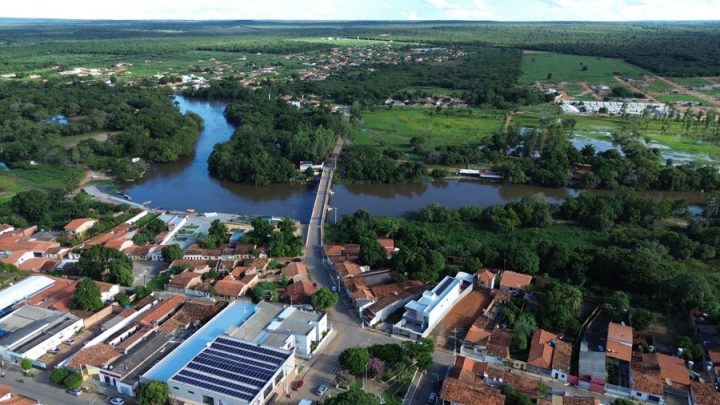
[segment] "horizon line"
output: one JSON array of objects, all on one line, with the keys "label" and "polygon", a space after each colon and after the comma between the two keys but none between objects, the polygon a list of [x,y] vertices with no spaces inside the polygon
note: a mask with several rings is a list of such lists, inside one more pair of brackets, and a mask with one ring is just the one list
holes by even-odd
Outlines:
[{"label": "horizon line", "polygon": [[34,21],[79,22],[198,22],[260,22],[327,23],[351,23],[364,22],[383,23],[461,23],[711,23],[715,22],[720,23],[720,19],[656,20],[495,20],[489,19],[473,20],[451,19],[340,19],[266,19],[259,18],[249,19],[179,19],[169,18],[147,19],[123,19],[101,18],[67,18],[45,17],[8,17],[0,16],[0,21],[9,20]]}]

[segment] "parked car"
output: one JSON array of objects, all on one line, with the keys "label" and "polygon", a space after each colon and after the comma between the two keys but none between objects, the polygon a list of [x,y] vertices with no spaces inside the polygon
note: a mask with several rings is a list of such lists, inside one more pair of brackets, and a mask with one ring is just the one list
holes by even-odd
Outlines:
[{"label": "parked car", "polygon": [[76,396],[76,397],[81,395],[82,394],[82,390],[79,388],[75,388],[77,389],[69,389],[65,391],[71,395]]},{"label": "parked car", "polygon": [[123,405],[125,404],[125,400],[123,398],[117,397],[115,397],[110,400],[110,404],[113,405]]},{"label": "parked car", "polygon": [[435,392],[431,392],[428,397],[427,402],[429,404],[435,404],[437,400],[437,395]]},{"label": "parked car", "polygon": [[62,342],[66,344],[69,345],[75,344],[74,343],[74,339],[72,338],[70,338],[65,340]]},{"label": "parked car", "polygon": [[328,389],[326,385],[322,384],[316,388],[316,394],[320,396],[324,395],[327,391]]},{"label": "parked car", "polygon": [[304,381],[302,379],[296,381],[293,386],[293,390],[297,391],[301,389],[304,385]]},{"label": "parked car", "polygon": [[59,348],[55,347],[57,348],[52,348],[48,350],[48,353],[57,353],[59,352]]}]

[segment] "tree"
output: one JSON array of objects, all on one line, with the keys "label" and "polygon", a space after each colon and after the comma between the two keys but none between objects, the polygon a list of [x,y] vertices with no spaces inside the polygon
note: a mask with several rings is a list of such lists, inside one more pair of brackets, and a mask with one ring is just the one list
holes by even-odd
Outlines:
[{"label": "tree", "polygon": [[273,231],[273,226],[265,219],[261,217],[257,217],[252,220],[251,225],[253,226],[253,230],[248,233],[248,235],[252,241],[257,244],[263,244],[268,242]]},{"label": "tree", "polygon": [[77,284],[74,295],[70,303],[70,308],[88,311],[95,311],[103,306],[100,287],[92,280],[86,277]]},{"label": "tree", "polygon": [[602,307],[611,317],[615,321],[620,321],[623,316],[630,308],[630,302],[629,298],[627,294],[621,291],[614,291],[609,295],[605,295]]},{"label": "tree", "polygon": [[545,329],[565,331],[572,333],[576,332],[580,326],[576,316],[582,300],[582,292],[576,287],[558,282],[554,282],[540,292],[541,304],[539,314],[541,314],[541,324]]},{"label": "tree", "polygon": [[507,384],[502,390],[502,392],[506,397],[505,401],[505,405],[532,405],[532,400],[528,396],[523,393],[516,391],[511,385]]},{"label": "tree", "polygon": [[537,323],[533,315],[527,312],[522,312],[518,317],[513,328],[511,344],[517,351],[525,351],[528,347],[528,340],[532,335],[535,329],[537,329]]},{"label": "tree", "polygon": [[82,376],[78,373],[72,372],[63,380],[63,384],[66,388],[71,389],[77,389],[81,387],[83,382],[83,380]]},{"label": "tree", "polygon": [[427,370],[432,364],[432,354],[434,351],[434,342],[427,338],[423,338],[414,342],[407,341],[403,343],[403,347],[411,358],[413,359],[420,370]]},{"label": "tree", "polygon": [[168,385],[161,381],[155,380],[146,385],[141,392],[138,401],[138,405],[164,405],[167,401],[169,394],[169,390]]},{"label": "tree", "polygon": [[17,193],[10,200],[9,204],[13,211],[25,218],[29,223],[36,223],[43,217],[50,207],[50,202],[48,194],[44,192],[36,190],[30,190]]},{"label": "tree", "polygon": [[359,375],[364,373],[370,358],[369,350],[365,348],[348,348],[341,353],[339,357],[339,361],[342,368],[355,375]]},{"label": "tree", "polygon": [[118,293],[114,298],[117,303],[124,307],[129,305],[130,303],[130,298],[124,293]]},{"label": "tree", "polygon": [[176,260],[182,259],[184,257],[184,253],[178,244],[173,244],[164,246],[161,251],[164,262],[170,263]]},{"label": "tree", "polygon": [[58,385],[62,384],[65,379],[68,375],[72,373],[73,372],[69,369],[65,367],[61,367],[56,369],[51,372],[50,377],[51,382]]},{"label": "tree", "polygon": [[640,308],[636,308],[631,311],[631,315],[632,325],[635,331],[642,331],[647,329],[654,321],[655,317],[653,313],[647,310]]},{"label": "tree", "polygon": [[163,232],[167,230],[167,225],[161,220],[157,217],[156,217],[147,222],[146,226],[145,224],[145,229],[155,235],[156,235]]},{"label": "tree", "polygon": [[349,371],[342,369],[336,374],[335,380],[338,385],[346,386],[350,384],[354,381],[354,377],[353,376]]},{"label": "tree", "polygon": [[370,238],[363,238],[360,242],[360,259],[363,264],[372,267],[378,266],[384,263],[387,259],[387,253],[385,249],[376,239]]},{"label": "tree", "polygon": [[322,287],[313,293],[311,297],[311,303],[315,309],[324,312],[333,307],[338,303],[338,294],[331,292],[327,287]]},{"label": "tree", "polygon": [[33,366],[32,361],[28,358],[23,358],[20,363],[21,369],[22,367],[26,374],[27,374],[32,367]]},{"label": "tree", "polygon": [[328,398],[325,402],[326,405],[379,405],[379,401],[376,396],[371,393],[363,391],[360,387],[352,387],[351,389],[340,394],[334,397]]},{"label": "tree", "polygon": [[[120,280],[127,282],[127,275],[129,271],[131,277],[133,262],[128,256],[116,249],[108,248],[101,245],[96,245],[91,248],[83,252],[77,264],[77,269],[80,274],[86,277],[89,277],[95,280],[102,280],[105,276],[110,282],[120,283]],[[132,281],[131,279],[128,284],[122,285],[130,285]]]}]

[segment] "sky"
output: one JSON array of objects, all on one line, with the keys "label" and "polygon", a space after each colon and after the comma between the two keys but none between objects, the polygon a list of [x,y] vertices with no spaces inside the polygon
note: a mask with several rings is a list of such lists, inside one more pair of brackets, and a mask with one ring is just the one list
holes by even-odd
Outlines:
[{"label": "sky", "polygon": [[488,20],[511,21],[613,21],[664,20],[720,20],[720,0],[460,0],[124,0],[120,1],[98,0],[41,0],[37,1],[9,1],[0,8],[0,17],[27,18],[94,19],[167,19],[200,20],[253,19],[308,20]]}]

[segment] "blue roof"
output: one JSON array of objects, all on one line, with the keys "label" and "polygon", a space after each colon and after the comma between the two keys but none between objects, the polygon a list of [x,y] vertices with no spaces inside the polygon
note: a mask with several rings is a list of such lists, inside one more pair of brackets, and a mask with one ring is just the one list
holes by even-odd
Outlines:
[{"label": "blue roof", "polygon": [[166,382],[205,348],[211,342],[217,337],[225,332],[228,328],[240,325],[255,312],[255,305],[245,303],[238,301],[234,301],[202,327],[195,333],[159,362],[143,375],[143,379],[154,380],[159,380]]}]

